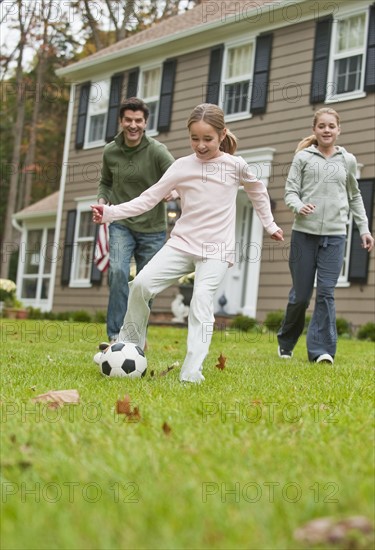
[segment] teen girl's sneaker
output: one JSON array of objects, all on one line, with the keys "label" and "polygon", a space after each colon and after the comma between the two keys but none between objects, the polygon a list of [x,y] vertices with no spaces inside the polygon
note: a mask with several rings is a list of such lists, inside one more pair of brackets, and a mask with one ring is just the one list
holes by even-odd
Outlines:
[{"label": "teen girl's sneaker", "polygon": [[334,362],[334,360],[332,356],[327,353],[325,353],[316,358],[315,361],[317,363],[326,363],[333,364]]},{"label": "teen girl's sneaker", "polygon": [[291,359],[293,355],[293,352],[282,348],[279,345],[278,350],[278,356],[283,359]]}]

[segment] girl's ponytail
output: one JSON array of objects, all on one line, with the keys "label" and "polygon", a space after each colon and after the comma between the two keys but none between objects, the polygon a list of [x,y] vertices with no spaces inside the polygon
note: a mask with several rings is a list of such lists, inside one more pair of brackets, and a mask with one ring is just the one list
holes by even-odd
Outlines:
[{"label": "girl's ponytail", "polygon": [[317,145],[318,143],[315,135],[313,134],[307,137],[306,137],[299,142],[295,151],[295,153],[296,153],[312,145]]},{"label": "girl's ponytail", "polygon": [[229,130],[227,129],[225,138],[223,140],[220,146],[220,150],[226,153],[233,154],[236,152],[237,148],[237,139],[235,135]]}]

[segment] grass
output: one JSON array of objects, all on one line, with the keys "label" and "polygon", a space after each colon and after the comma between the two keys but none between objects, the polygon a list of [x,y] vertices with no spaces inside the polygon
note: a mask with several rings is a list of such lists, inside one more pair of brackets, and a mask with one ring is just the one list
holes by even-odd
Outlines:
[{"label": "grass", "polygon": [[[98,342],[105,338],[104,326],[45,321],[17,321],[1,320],[2,337],[1,444],[2,526],[1,549],[37,549],[102,550],[123,549],[273,549],[332,548],[328,542],[322,545],[304,544],[295,540],[293,532],[311,519],[328,516],[338,519],[360,515],[373,519],[373,391],[374,343],[340,339],[335,366],[308,364],[304,339],[299,342],[292,362],[277,358],[275,334],[216,331],[204,366],[205,382],[200,385],[180,385],[177,367],[163,377],[159,374],[176,361],[183,362],[187,329],[151,326],[149,330],[148,373],[142,380],[103,379],[91,359]],[[31,399],[40,393],[65,389],[78,389],[81,403],[52,409]],[[140,411],[140,420],[132,423],[116,413],[116,402],[126,394]],[[221,352],[227,357],[225,370],[214,368]],[[370,548],[368,539],[349,547]],[[349,548],[343,543],[333,548]]]}]

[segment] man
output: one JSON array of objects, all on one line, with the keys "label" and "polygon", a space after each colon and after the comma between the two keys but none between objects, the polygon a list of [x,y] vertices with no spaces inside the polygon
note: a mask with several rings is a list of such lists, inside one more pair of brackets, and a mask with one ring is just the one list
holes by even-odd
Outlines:
[{"label": "man", "polygon": [[[101,178],[98,188],[97,198],[99,204],[118,204],[135,198],[159,180],[175,159],[164,145],[145,134],[149,111],[147,105],[140,99],[132,97],[121,104],[119,114],[121,130],[112,141],[104,147]],[[129,290],[128,285],[131,260],[134,255],[137,274],[164,244],[166,236],[166,220],[165,203],[159,203],[156,207],[144,214],[109,224],[109,255],[110,259],[109,276],[109,285],[110,289],[107,313],[107,332],[110,343],[117,340],[127,308]]]}]

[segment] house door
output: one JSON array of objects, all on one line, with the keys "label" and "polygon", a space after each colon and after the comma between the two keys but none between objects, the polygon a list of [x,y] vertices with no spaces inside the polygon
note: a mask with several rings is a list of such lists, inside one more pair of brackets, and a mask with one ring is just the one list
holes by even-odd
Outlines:
[{"label": "house door", "polygon": [[[258,253],[251,242],[251,233],[253,217],[253,208],[245,192],[240,188],[237,197],[236,234],[235,239],[235,263],[228,271],[215,296],[215,312],[224,311],[225,313],[233,315],[242,312],[246,298],[246,284],[248,277],[250,266],[249,264],[254,260],[253,256]],[[220,302],[223,304],[226,299],[226,304],[221,307]]]}]

